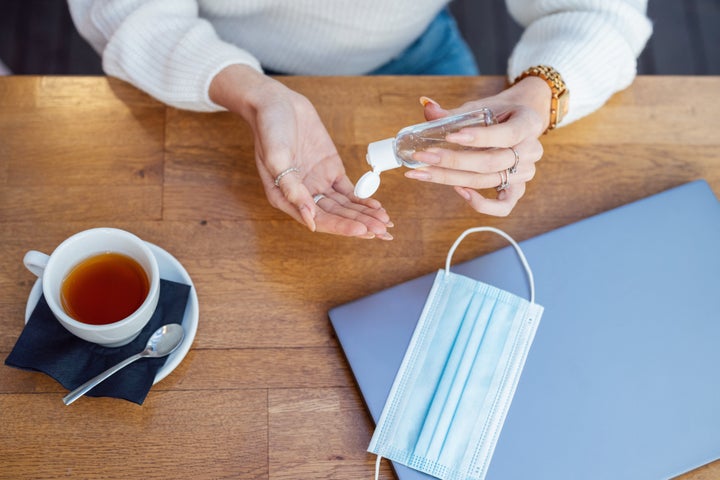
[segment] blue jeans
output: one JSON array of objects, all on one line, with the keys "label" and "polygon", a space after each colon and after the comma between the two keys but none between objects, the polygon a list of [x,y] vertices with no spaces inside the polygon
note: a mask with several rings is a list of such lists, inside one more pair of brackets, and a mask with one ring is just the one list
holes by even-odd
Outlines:
[{"label": "blue jeans", "polygon": [[443,9],[430,24],[424,33],[402,53],[384,65],[375,70],[368,73],[370,75],[458,75],[473,76],[479,74],[477,63],[470,49],[460,33],[455,20],[447,9]]}]

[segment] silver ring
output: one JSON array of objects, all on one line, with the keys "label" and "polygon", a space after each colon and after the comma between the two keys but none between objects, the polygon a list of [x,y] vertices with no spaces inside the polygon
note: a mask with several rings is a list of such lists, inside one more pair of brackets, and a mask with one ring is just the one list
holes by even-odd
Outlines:
[{"label": "silver ring", "polygon": [[315,195],[314,194],[313,199],[314,203],[316,204],[322,199],[327,197],[324,194],[320,193]]},{"label": "silver ring", "polygon": [[513,153],[515,158],[515,162],[513,166],[507,169],[507,170],[509,174],[513,174],[517,172],[517,168],[519,163],[520,158],[518,153],[515,149],[515,148],[511,146],[512,147],[508,147]]},{"label": "silver ring", "polygon": [[284,170],[277,175],[274,180],[275,187],[279,187],[280,182],[283,177],[291,173],[296,172],[300,172],[300,169],[296,167],[291,167]]},{"label": "silver ring", "polygon": [[[499,192],[504,190],[508,188],[509,186],[508,175],[507,171],[503,170],[498,172],[501,182],[499,186],[495,189]],[[503,178],[503,173],[505,174]]]}]

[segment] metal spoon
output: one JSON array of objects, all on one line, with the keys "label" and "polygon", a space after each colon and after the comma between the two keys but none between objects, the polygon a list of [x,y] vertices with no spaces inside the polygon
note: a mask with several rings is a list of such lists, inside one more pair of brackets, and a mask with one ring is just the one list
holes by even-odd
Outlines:
[{"label": "metal spoon", "polygon": [[163,357],[173,352],[180,344],[184,337],[184,330],[182,326],[178,324],[166,324],[155,331],[148,341],[145,349],[141,352],[130,357],[96,376],[85,383],[78,387],[63,398],[63,402],[68,405],[75,401],[101,382],[121,369],[141,358],[145,358],[149,357],[156,358]]}]

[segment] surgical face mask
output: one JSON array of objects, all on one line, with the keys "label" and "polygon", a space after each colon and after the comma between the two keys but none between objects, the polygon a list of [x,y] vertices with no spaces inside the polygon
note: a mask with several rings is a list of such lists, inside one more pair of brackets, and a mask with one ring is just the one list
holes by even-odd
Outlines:
[{"label": "surgical face mask", "polygon": [[[492,227],[479,227],[464,231],[449,250],[444,271],[438,272],[368,448],[370,452],[378,455],[376,471],[378,477],[380,459],[384,457],[438,478],[450,480],[483,479],[487,472],[490,461],[544,308],[534,303],[534,283],[531,271],[519,245],[505,233]],[[508,292],[450,271],[451,258],[458,245],[468,234],[481,231],[494,232],[506,238],[514,247],[527,273],[530,285],[530,301]]]}]

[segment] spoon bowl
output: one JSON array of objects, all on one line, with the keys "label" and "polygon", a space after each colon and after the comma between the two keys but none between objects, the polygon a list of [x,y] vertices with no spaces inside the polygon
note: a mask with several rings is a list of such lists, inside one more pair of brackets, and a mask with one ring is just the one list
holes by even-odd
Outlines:
[{"label": "spoon bowl", "polygon": [[143,352],[145,357],[161,357],[171,354],[180,344],[184,337],[184,330],[182,326],[178,324],[166,324],[155,331],[146,344],[146,348]]},{"label": "spoon bowl", "polygon": [[68,405],[75,401],[101,382],[123,368],[141,358],[158,358],[166,356],[173,352],[181,343],[184,337],[184,330],[182,326],[178,324],[166,324],[155,331],[148,340],[145,349],[141,352],[130,357],[92,378],[78,387],[63,398],[63,402]]}]

